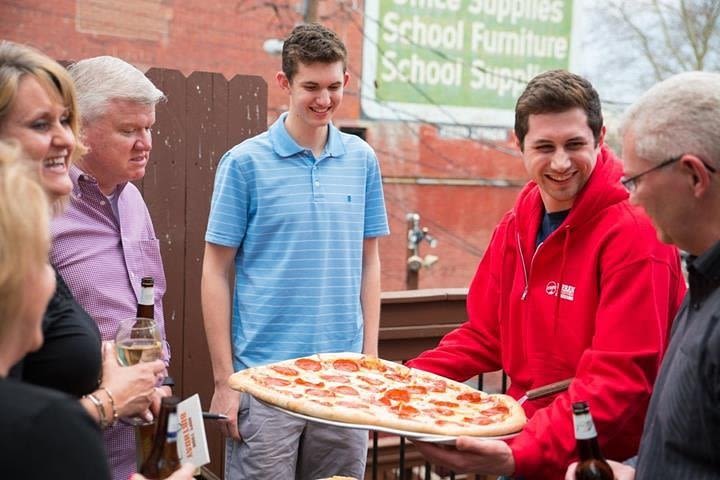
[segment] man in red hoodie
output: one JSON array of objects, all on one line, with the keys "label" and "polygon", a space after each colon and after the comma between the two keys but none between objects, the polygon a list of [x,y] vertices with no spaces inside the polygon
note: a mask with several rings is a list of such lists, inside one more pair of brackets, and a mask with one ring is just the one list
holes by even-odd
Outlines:
[{"label": "man in red hoodie", "polygon": [[467,299],[468,321],[444,337],[438,346],[409,362],[410,366],[462,381],[481,373],[503,369],[512,380],[508,393],[518,399],[525,391],[573,377],[568,390],[552,397],[528,401],[523,405],[529,421],[521,433],[509,441],[459,438],[453,450],[420,443],[418,447],[431,461],[462,471],[530,479],[563,478],[567,465],[576,458],[571,402],[582,400],[589,402],[603,452],[611,458],[628,458],[636,453],[650,394],[668,339],[671,324],[685,291],[677,250],[658,241],[652,225],[641,210],[628,204],[628,194],[621,184],[622,164],[603,143],[605,132],[598,94],[587,80],[566,71],[556,70],[537,75],[528,85],[516,104],[515,133],[531,181],[523,188],[512,210],[499,223],[471,284]]}]

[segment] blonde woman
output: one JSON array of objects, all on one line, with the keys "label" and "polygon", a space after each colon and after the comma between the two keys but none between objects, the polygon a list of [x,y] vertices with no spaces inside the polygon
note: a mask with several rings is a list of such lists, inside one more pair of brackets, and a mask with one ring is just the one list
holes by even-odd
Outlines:
[{"label": "blonde woman", "polygon": [[[111,346],[107,345],[103,348],[96,323],[73,298],[62,277],[56,274],[57,286],[43,319],[42,329],[46,339],[42,349],[28,355],[13,370],[11,375],[24,381],[56,389],[77,397],[87,412],[103,427],[113,424],[119,416],[147,414],[156,381],[156,375],[164,371],[165,365],[160,360],[131,367],[122,367],[117,363]],[[25,156],[37,166],[41,183],[57,210],[71,192],[72,184],[68,174],[70,165],[84,150],[78,139],[79,132],[75,90],[72,81],[64,68],[42,53],[25,46],[9,42],[0,42],[0,140],[12,140],[18,142]],[[15,198],[22,203],[26,199]]]},{"label": "blonde woman", "polygon": [[44,311],[55,289],[55,276],[48,262],[49,243],[47,198],[42,186],[31,176],[30,169],[15,160],[18,153],[0,142],[0,433],[0,462],[4,478],[70,478],[62,473],[71,471],[75,478],[109,479],[109,472],[97,426],[87,415],[79,404],[62,393],[6,378],[11,366],[29,352],[39,348],[43,341],[41,325]]},{"label": "blonde woman", "polygon": [[[48,262],[49,242],[47,196],[30,163],[17,161],[19,150],[0,141],[0,462],[3,478],[44,479],[81,479],[108,480],[110,474],[98,426],[76,400],[58,391],[7,378],[10,368],[28,353],[41,348],[43,341],[42,322],[45,309],[55,290],[55,276]],[[187,463],[168,480],[191,480],[194,467]],[[148,480],[140,475],[135,475],[132,480]]]}]

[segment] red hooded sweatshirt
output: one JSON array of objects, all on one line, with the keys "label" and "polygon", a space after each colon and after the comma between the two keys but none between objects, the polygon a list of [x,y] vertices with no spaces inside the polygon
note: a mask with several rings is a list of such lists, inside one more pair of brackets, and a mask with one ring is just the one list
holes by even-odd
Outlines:
[{"label": "red hooded sweatshirt", "polygon": [[510,441],[516,466],[515,475],[531,479],[562,479],[569,463],[577,458],[570,403],[584,399],[589,403],[604,455],[621,461],[636,454],[648,402],[660,362],[667,345],[670,326],[686,289],[676,248],[658,242],[655,230],[643,212],[627,203],[628,195],[619,182],[622,167],[609,149],[602,149],[591,177],[577,197],[565,221],[537,249],[535,243],[544,210],[538,186],[532,181],[523,189],[513,209],[505,215],[496,228],[471,285],[467,299],[468,321],[444,337],[438,346],[408,363],[412,366],[463,382],[479,373],[503,369],[512,380],[508,393],[517,399],[528,390],[574,376],[567,392],[523,404],[529,420],[521,434]]}]

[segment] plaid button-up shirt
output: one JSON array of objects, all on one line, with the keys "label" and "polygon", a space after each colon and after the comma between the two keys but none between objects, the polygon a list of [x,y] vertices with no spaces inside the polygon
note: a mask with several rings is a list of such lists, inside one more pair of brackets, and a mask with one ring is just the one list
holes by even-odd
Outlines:
[{"label": "plaid button-up shirt", "polygon": [[[97,323],[103,340],[112,340],[120,320],[135,316],[140,293],[140,279],[145,276],[153,276],[155,283],[155,318],[164,334],[164,321],[162,301],[166,286],[159,246],[148,210],[137,188],[129,183],[119,185],[116,191],[118,217],[113,211],[111,202],[100,190],[96,180],[73,166],[70,175],[74,185],[70,201],[62,215],[55,218],[51,227],[53,242],[50,256],[51,262],[63,277],[76,299]],[[104,431],[105,446],[114,479],[126,480],[136,469],[134,429],[120,422],[116,426]]]}]

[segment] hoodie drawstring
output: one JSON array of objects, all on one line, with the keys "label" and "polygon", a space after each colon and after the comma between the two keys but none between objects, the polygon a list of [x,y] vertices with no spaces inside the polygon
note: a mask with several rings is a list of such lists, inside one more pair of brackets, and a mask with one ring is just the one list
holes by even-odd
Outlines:
[{"label": "hoodie drawstring", "polygon": [[564,274],[570,238],[570,226],[566,225],[563,229],[564,237],[561,261],[558,284],[559,282],[559,289],[556,296],[554,316],[553,319],[553,332],[558,324],[560,301],[562,293]]}]

